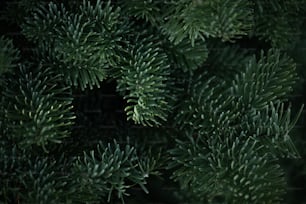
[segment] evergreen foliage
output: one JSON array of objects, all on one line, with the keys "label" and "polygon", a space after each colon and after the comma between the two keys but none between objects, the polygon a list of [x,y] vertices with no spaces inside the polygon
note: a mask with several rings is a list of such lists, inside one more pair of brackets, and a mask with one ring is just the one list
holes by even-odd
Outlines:
[{"label": "evergreen foliage", "polygon": [[123,93],[125,99],[127,99],[127,106],[125,109],[128,119],[133,119],[138,125],[138,123],[151,126],[160,124],[159,119],[166,121],[167,113],[171,108],[168,103],[167,98],[170,94],[167,85],[167,81],[169,81],[169,65],[167,61],[167,55],[162,52],[157,43],[154,43],[154,39],[152,35],[143,39],[135,38],[136,45],[127,50],[128,54],[127,59],[125,59],[122,65],[122,78],[118,80],[118,91]]},{"label": "evergreen foliage", "polygon": [[209,53],[206,43],[200,40],[195,41],[193,47],[190,46],[190,41],[187,39],[185,39],[176,45],[173,44],[168,42],[165,42],[164,48],[167,53],[168,57],[171,62],[171,66],[173,66],[173,69],[177,70],[182,69],[182,70],[185,74],[186,72],[193,73],[197,68],[203,64],[208,57],[208,53]]},{"label": "evergreen foliage", "polygon": [[284,172],[280,167],[271,157],[268,152],[261,153],[262,146],[259,146],[255,140],[250,137],[241,141],[241,137],[246,137],[246,135],[241,135],[238,137],[233,135],[229,135],[224,139],[217,136],[210,137],[192,132],[187,132],[184,136],[189,139],[185,141],[177,140],[177,147],[171,150],[172,161],[169,165],[170,168],[177,168],[172,177],[179,182],[182,188],[188,191],[192,191],[192,195],[202,202],[206,200],[211,204],[217,197],[221,197],[224,203],[278,203],[284,193],[284,189],[285,181],[283,176]]},{"label": "evergreen foliage", "polygon": [[223,84],[224,81],[230,85],[232,82],[233,78],[243,70],[244,70],[246,65],[254,54],[255,53],[248,49],[243,49],[236,45],[228,45],[221,43],[218,41],[208,41],[208,46],[209,54],[206,61],[205,60],[204,66],[210,76],[213,76]]},{"label": "evergreen foliage", "polygon": [[32,145],[37,145],[43,147],[47,152],[47,146],[49,142],[56,143],[61,143],[62,139],[70,135],[70,129],[75,116],[73,116],[71,103],[72,99],[69,94],[68,87],[61,87],[62,76],[58,75],[54,76],[50,73],[50,69],[43,69],[43,67],[32,72],[22,66],[21,66],[11,78],[15,78],[15,81],[10,81],[10,85],[6,87],[3,93],[5,98],[4,101],[5,118],[8,120],[7,124],[8,134],[20,147],[27,148],[31,148]]},{"label": "evergreen foliage", "polygon": [[82,158],[78,157],[72,166],[71,185],[71,192],[74,202],[82,203],[89,202],[97,202],[106,196],[108,203],[114,190],[116,192],[116,196],[123,201],[123,196],[128,194],[126,190],[137,183],[143,190],[147,192],[147,188],[143,185],[146,184],[146,178],[151,174],[156,173],[155,164],[149,161],[154,157],[149,157],[141,158],[137,153],[134,147],[127,145],[122,148],[115,142],[112,144],[108,143],[108,145],[98,144],[96,151],[91,151],[89,154],[85,152]]},{"label": "evergreen foliage", "polygon": [[253,20],[252,9],[250,1],[235,0],[233,1],[226,0],[208,1],[197,0],[193,1],[184,0],[176,1],[172,1],[170,0],[165,3],[166,8],[169,8],[164,17],[165,21],[162,26],[163,32],[169,36],[169,40],[174,42],[175,45],[180,42],[185,38],[189,38],[193,46],[196,39],[205,39],[205,37],[218,37],[225,41],[228,41],[242,36],[240,35],[246,35],[253,26]]},{"label": "evergreen foliage", "polygon": [[286,48],[290,47],[290,48],[294,47],[294,42],[296,42],[298,37],[300,33],[300,28],[303,22],[304,21],[299,20],[301,13],[305,12],[305,1],[300,1],[290,0],[286,1],[280,0],[273,0],[269,1],[259,0],[255,0],[254,3],[254,15],[255,21],[254,34],[260,38],[266,41],[270,41],[275,47]]},{"label": "evergreen foliage", "polygon": [[13,45],[13,44],[12,40],[7,38],[3,36],[1,36],[0,39],[0,49],[1,47],[0,54],[0,75],[6,72],[8,72],[12,71],[13,67],[17,65],[18,62],[20,57],[19,58],[20,53]]},{"label": "evergreen foliage", "polygon": [[261,109],[261,108],[266,106],[268,101],[273,103],[281,97],[288,94],[292,89],[292,87],[296,81],[295,64],[292,59],[291,59],[286,56],[280,56],[280,51],[275,51],[269,50],[266,57],[261,53],[260,59],[257,64],[254,58],[250,60],[245,72],[243,72],[241,76],[236,76],[231,89],[231,94],[234,95],[242,96],[243,103],[244,107],[249,108]]},{"label": "evergreen foliage", "polygon": [[157,1],[148,0],[140,1],[136,0],[132,0],[128,2],[123,0],[121,0],[120,3],[121,4],[124,11],[128,14],[136,18],[137,19],[143,19],[147,22],[149,22],[153,25],[156,25],[162,20],[161,13],[163,2],[164,1],[156,0]]},{"label": "evergreen foliage", "polygon": [[[303,111],[303,104],[300,108],[288,99],[299,81],[298,72],[304,61],[292,48],[305,40],[304,21],[298,17],[305,15],[306,4],[304,0],[273,1],[253,0],[173,0],[159,1],[146,0],[116,1],[104,0],[60,1],[20,0],[2,10],[6,13],[1,18],[21,29],[19,35],[25,42],[16,37],[0,37],[0,203],[128,203],[151,203],[159,198],[166,203],[290,203],[290,175],[284,161],[300,162],[305,153],[297,142],[295,128]],[[95,92],[99,94],[110,93],[109,86],[121,98],[120,102],[111,100],[112,110],[117,109],[113,116],[103,115],[108,106],[103,107],[107,97],[94,95],[94,100],[101,109],[93,106],[86,110],[79,108],[84,105],[80,97],[88,99],[87,93]],[[159,181],[165,187],[174,191],[160,198],[163,190],[156,187]],[[27,52],[22,46],[30,46],[31,51]],[[112,129],[107,131],[102,129],[111,125]],[[99,116],[92,116],[99,111]],[[11,17],[17,12],[16,18]]]},{"label": "evergreen foliage", "polygon": [[63,4],[58,5],[51,2],[47,7],[43,5],[37,8],[31,17],[29,17],[23,26],[23,32],[26,37],[34,42],[41,48],[39,52],[43,51],[43,56],[41,56],[46,64],[51,64],[57,73],[63,74],[68,83],[72,85],[81,87],[83,89],[87,87],[93,88],[94,85],[99,87],[99,83],[107,77],[107,69],[111,66],[115,66],[118,59],[118,53],[121,49],[121,39],[124,31],[119,16],[119,10],[112,7],[110,3],[104,4],[99,1],[94,6],[89,3],[84,1],[80,6],[77,12],[69,12]]}]

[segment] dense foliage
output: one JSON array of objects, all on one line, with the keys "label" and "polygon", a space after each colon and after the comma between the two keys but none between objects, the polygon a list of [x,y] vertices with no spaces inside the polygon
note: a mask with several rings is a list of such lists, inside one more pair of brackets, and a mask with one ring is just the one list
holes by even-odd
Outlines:
[{"label": "dense foliage", "polygon": [[[7,203],[135,203],[149,203],[151,192],[159,194],[164,203],[291,203],[299,202],[289,197],[295,195],[290,190],[292,184],[291,169],[283,163],[290,161],[291,165],[304,168],[302,147],[295,127],[303,111],[303,103],[293,104],[291,95],[304,83],[300,69],[306,64],[298,50],[305,40],[304,17],[306,10],[306,1],[300,0],[184,0],[78,1],[61,1],[20,0],[15,2],[8,2],[2,11],[2,21],[18,28],[18,36],[24,39],[22,43],[6,32],[0,38],[0,202]],[[76,96],[83,94],[88,101],[93,100],[100,105],[105,97],[85,95],[96,91],[101,94],[112,86],[122,106],[115,102],[107,107],[125,113],[119,117],[102,115],[94,117],[78,108],[85,104]],[[173,190],[164,199],[159,185]],[[111,131],[105,131],[99,127],[108,124],[115,126]],[[89,108],[95,112],[93,103]]]}]

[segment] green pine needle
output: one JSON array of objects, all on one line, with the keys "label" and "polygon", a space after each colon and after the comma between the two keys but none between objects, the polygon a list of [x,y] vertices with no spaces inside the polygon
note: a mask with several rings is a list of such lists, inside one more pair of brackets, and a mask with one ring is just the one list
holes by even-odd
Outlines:
[{"label": "green pine needle", "polygon": [[135,148],[129,145],[121,146],[115,141],[104,146],[101,142],[97,145],[97,150],[86,153],[81,157],[78,157],[72,168],[71,178],[70,186],[71,184],[70,192],[74,201],[81,202],[96,202],[100,201],[102,197],[108,197],[107,202],[110,202],[110,199],[113,193],[116,192],[116,196],[124,202],[123,197],[129,195],[127,190],[133,186],[138,185],[146,192],[148,191],[145,187],[147,177],[156,170],[154,168],[154,163],[151,162],[153,165],[143,165],[148,163],[137,153]]},{"label": "green pine needle", "polygon": [[1,36],[0,39],[0,75],[7,72],[11,72],[12,71],[14,67],[16,67],[18,62],[20,58],[20,52],[14,46],[12,40],[9,39],[3,36]]},{"label": "green pine needle", "polygon": [[252,139],[242,140],[232,135],[227,135],[225,141],[219,137],[210,137],[192,132],[187,132],[184,140],[176,140],[177,146],[170,150],[172,161],[169,165],[169,168],[174,169],[173,179],[179,182],[183,190],[191,192],[193,196],[203,202],[207,201],[210,203],[218,197],[221,197],[225,203],[281,203],[285,192],[285,185],[284,172],[277,163],[268,153],[261,153],[262,146]]},{"label": "green pine needle", "polygon": [[65,8],[63,4],[58,5],[50,2],[47,7],[42,5],[38,7],[22,26],[24,35],[30,40],[38,44],[38,57],[42,59],[46,64],[51,65],[54,70],[58,73],[63,74],[68,84],[81,87],[83,89],[88,87],[92,89],[95,86],[100,87],[100,82],[104,80],[107,76],[107,71],[111,66],[116,66],[119,59],[120,52],[122,51],[121,45],[124,41],[122,37],[125,30],[124,22],[121,21],[119,8],[115,9],[109,3],[102,3],[99,1],[94,5],[84,0],[77,11],[71,11]]},{"label": "green pine needle", "polygon": [[251,2],[243,0],[214,0],[204,1],[200,0],[196,1],[190,1],[186,0],[174,1],[171,0],[165,4],[164,8],[168,10],[165,13],[165,22],[162,26],[163,31],[169,38],[169,40],[177,44],[185,38],[190,38],[192,47],[197,39],[201,39],[203,40],[207,37],[218,37],[225,41],[232,41],[232,40],[248,34],[254,25],[252,11]]},{"label": "green pine needle", "polygon": [[61,86],[62,77],[59,75],[53,75],[50,69],[45,69],[45,67],[40,67],[40,69],[32,72],[27,68],[20,66],[19,70],[16,74],[12,74],[9,79],[11,84],[4,90],[5,116],[8,121],[8,132],[11,138],[14,139],[20,148],[30,148],[34,145],[41,146],[46,152],[48,147],[49,143],[61,143],[63,139],[70,136],[70,129],[73,124],[73,120],[75,117],[72,112],[71,98],[68,87]]},{"label": "green pine needle", "polygon": [[135,123],[150,126],[161,125],[161,121],[166,121],[167,115],[171,110],[169,103],[169,91],[167,86],[169,83],[169,77],[170,71],[167,56],[158,46],[156,43],[154,44],[155,39],[152,35],[146,38],[140,39],[136,38],[136,44],[131,46],[128,51],[128,57],[125,58],[121,68],[122,78],[118,80],[117,90],[122,93],[127,101],[127,105],[125,109],[129,121],[131,118]]},{"label": "green pine needle", "polygon": [[240,74],[236,76],[230,89],[231,93],[236,96],[241,96],[243,99],[244,106],[250,108],[261,109],[268,105],[270,102],[274,102],[280,99],[290,93],[294,84],[296,83],[297,78],[296,69],[296,65],[292,59],[286,55],[282,55],[279,50],[274,50],[272,49],[268,51],[267,56],[264,56],[264,54],[262,51],[258,63],[254,57],[250,60],[247,66],[245,71]]}]

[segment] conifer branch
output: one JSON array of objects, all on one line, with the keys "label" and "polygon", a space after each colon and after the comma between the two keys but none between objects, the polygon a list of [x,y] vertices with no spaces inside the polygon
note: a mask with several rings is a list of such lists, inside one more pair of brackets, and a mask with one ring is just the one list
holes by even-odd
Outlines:
[{"label": "conifer branch", "polygon": [[[180,183],[181,187],[186,190],[190,189],[193,196],[211,202],[217,197],[221,196],[225,202],[233,203],[240,202],[246,203],[267,202],[280,203],[285,189],[285,183],[282,171],[277,163],[279,158],[286,157],[297,157],[298,153],[289,136],[289,132],[294,126],[301,113],[302,107],[291,122],[290,107],[285,112],[284,105],[280,101],[292,88],[296,80],[295,65],[291,59],[286,56],[281,56],[280,52],[269,50],[267,58],[262,53],[258,64],[254,58],[250,58],[246,71],[234,79],[231,87],[228,87],[228,82],[221,83],[215,78],[205,74],[193,78],[186,100],[180,104],[175,120],[175,127],[186,132],[181,138],[176,140],[177,144],[170,152],[174,156],[173,161],[169,167],[174,169],[173,178]],[[235,180],[241,176],[244,168],[251,168],[243,172],[250,172],[246,178],[241,178],[241,183]],[[266,193],[264,185],[274,185],[267,188],[277,189],[272,194]],[[261,177],[262,181],[246,180],[250,179],[260,179],[254,175],[263,175],[264,171],[267,178]],[[255,104],[254,91],[260,102],[266,102],[259,106]],[[262,192],[253,197],[253,193],[258,190]],[[261,164],[262,168],[252,166]],[[231,171],[238,172],[236,177]],[[227,180],[234,177],[233,181]],[[249,159],[247,155],[253,155]],[[260,173],[265,167],[267,169]],[[270,160],[274,162],[268,164]],[[240,192],[238,196],[235,192]],[[255,185],[249,188],[251,184]],[[272,93],[264,93],[268,91]]]},{"label": "conifer branch", "polygon": [[41,67],[38,70],[30,72],[28,68],[21,66],[20,67],[18,72],[10,76],[10,86],[7,86],[4,92],[4,104],[5,116],[8,121],[8,125],[7,125],[10,138],[11,139],[15,140],[19,147],[27,149],[35,145],[42,147],[46,152],[48,143],[61,143],[64,138],[70,136],[70,129],[73,123],[74,116],[73,116],[71,103],[72,99],[69,92],[69,87],[62,86],[61,82],[62,80],[61,75],[52,75],[49,69],[45,69]]},{"label": "conifer branch", "polygon": [[122,93],[127,101],[127,105],[125,109],[128,119],[132,119],[136,124],[149,125],[147,126],[161,125],[161,121],[166,121],[167,115],[171,109],[169,105],[169,91],[167,86],[170,72],[167,56],[155,42],[157,42],[153,36],[146,37],[141,40],[139,35],[135,40],[136,44],[131,46],[128,51],[128,57],[124,61],[121,68],[122,77],[118,81],[117,90]]},{"label": "conifer branch", "polygon": [[[134,187],[140,187],[146,194],[151,189],[146,187],[150,175],[167,176],[172,173],[170,180],[177,182],[184,196],[182,202],[215,203],[282,203],[286,189],[286,172],[279,165],[282,158],[299,158],[299,153],[294,144],[293,129],[304,108],[293,114],[291,105],[287,106],[286,100],[297,80],[295,61],[286,55],[284,49],[294,45],[300,33],[302,22],[299,15],[304,15],[306,7],[297,0],[196,0],[138,1],[85,0],[69,1],[61,4],[41,2],[37,0],[19,0],[6,20],[21,26],[21,31],[35,51],[27,56],[21,56],[18,50],[13,47],[13,41],[0,36],[0,200],[6,203],[110,203],[119,200],[123,203]],[[116,121],[102,110],[97,119],[93,114],[74,109],[72,105],[72,86],[76,92],[100,87],[105,79],[109,79],[125,101],[125,110],[128,120],[133,120],[136,125],[131,127],[125,116]],[[261,52],[257,59],[256,51],[244,51],[239,48],[254,40],[271,42],[262,47],[268,53]],[[71,131],[74,124],[74,111],[78,117],[76,131]],[[104,125],[115,124],[114,130],[104,130]],[[101,107],[100,95],[93,101]],[[76,104],[81,107],[83,102],[76,97]],[[128,128],[116,127],[119,122]],[[21,10],[20,15],[11,16]]]},{"label": "conifer branch", "polygon": [[215,40],[208,40],[207,43],[209,54],[206,61],[205,60],[204,66],[205,70],[207,70],[209,75],[214,77],[221,82],[225,81],[229,84],[231,84],[234,78],[237,74],[241,73],[241,70],[244,70],[246,65],[249,61],[252,56],[250,50],[247,50],[235,45],[225,45],[225,44]]},{"label": "conifer branch", "polygon": [[102,197],[107,198],[107,202],[109,202],[112,195],[115,191],[118,198],[123,202],[124,202],[123,198],[129,194],[125,191],[135,185],[139,185],[146,193],[147,191],[145,186],[147,177],[155,171],[154,163],[148,163],[139,156],[134,147],[127,145],[121,148],[115,140],[114,143],[105,145],[98,143],[96,151],[90,151],[90,153],[84,153],[84,157],[78,157],[72,166],[71,175],[71,180],[69,186],[71,196],[73,201],[80,202],[98,202]]},{"label": "conifer branch", "polygon": [[208,137],[191,131],[185,133],[185,140],[177,139],[175,148],[170,150],[172,157],[172,161],[169,165],[169,168],[175,168],[173,178],[178,181],[183,189],[192,193],[193,197],[197,197],[199,201],[211,203],[218,197],[221,197],[223,202],[228,203],[281,203],[285,190],[284,172],[276,162],[271,157],[269,153],[261,153],[262,146],[258,145],[251,137],[245,140],[241,140],[233,135],[227,135],[225,140],[218,136]]},{"label": "conifer branch", "polygon": [[30,203],[40,203],[38,204],[50,203],[54,204],[59,203],[63,203],[63,200],[61,200],[64,194],[62,186],[61,186],[63,181],[57,169],[59,166],[56,162],[51,160],[47,158],[39,159],[41,158],[36,158],[32,160],[28,160],[26,166],[21,172],[18,172],[19,180],[20,178],[21,184],[20,191],[24,191],[23,193],[19,193],[21,202]]},{"label": "conifer branch", "polygon": [[295,115],[293,119],[291,119],[291,107],[289,106],[286,111],[283,103],[277,102],[279,103],[273,104],[271,101],[268,107],[266,105],[265,109],[260,111],[258,110],[243,119],[242,127],[247,130],[248,134],[253,134],[253,137],[257,139],[268,151],[277,158],[296,158],[300,156],[290,136],[290,132],[294,127],[303,110],[303,105],[300,109]]},{"label": "conifer branch", "polygon": [[215,0],[205,1],[199,0],[195,1],[181,0],[179,1],[169,1],[165,6],[168,10],[165,15],[165,22],[162,26],[164,33],[169,36],[169,40],[176,44],[180,42],[185,38],[189,38],[191,40],[191,44],[194,45],[195,40],[200,39],[204,40],[207,37],[218,37],[225,41],[229,41],[247,34],[253,26],[253,14],[250,1],[234,0],[235,1],[223,0]]},{"label": "conifer branch", "polygon": [[20,185],[20,181],[19,172],[23,172],[26,165],[27,160],[29,159],[25,151],[20,151],[16,146],[11,144],[5,139],[4,140],[4,135],[1,135],[0,150],[0,168],[1,166],[0,175],[0,200],[6,203],[11,203],[16,202],[16,198],[20,192],[18,185]]},{"label": "conifer branch", "polygon": [[234,82],[233,80],[232,88],[230,88],[231,94],[237,96],[242,96],[243,100],[244,106],[250,108],[261,109],[268,105],[270,101],[271,102],[275,102],[292,91],[292,88],[296,81],[297,77],[295,70],[296,69],[296,65],[292,59],[285,55],[281,55],[280,51],[276,50],[269,50],[266,57],[262,51],[258,63],[254,57],[250,60],[247,66],[245,71],[240,75],[236,75]]},{"label": "conifer branch", "polygon": [[301,32],[301,28],[303,21],[300,20],[300,17],[305,13],[306,9],[306,5],[304,1],[289,0],[285,1],[277,0],[266,1],[262,0],[254,0],[254,17],[255,21],[254,34],[260,38],[271,43],[274,48],[286,48],[292,48],[297,40]]},{"label": "conifer branch", "polygon": [[3,36],[1,36],[0,39],[0,75],[6,72],[11,72],[14,67],[16,67],[18,62],[20,58],[20,54],[19,50],[14,47],[12,40],[9,39]]},{"label": "conifer branch", "polygon": [[157,26],[161,22],[162,12],[161,14],[162,1],[158,0],[142,0],[144,1],[134,0],[128,1],[121,0],[119,5],[122,5],[122,9],[128,14],[136,18],[137,19],[143,19],[147,22],[149,22],[153,25]]},{"label": "conifer branch", "polygon": [[183,129],[190,129],[197,130],[201,132],[203,131],[207,134],[216,134],[220,131],[223,135],[225,132],[223,131],[234,131],[233,126],[233,122],[239,120],[240,115],[239,111],[241,110],[237,102],[234,97],[227,95],[225,91],[225,83],[219,84],[215,77],[208,77],[207,73],[194,78],[189,93],[186,98],[180,105],[175,118],[175,124],[178,128]]},{"label": "conifer branch", "polygon": [[105,4],[97,1],[96,5],[91,5],[88,1],[83,1],[83,3],[76,12],[70,11],[65,8],[63,4],[58,5],[53,3],[48,4],[49,7],[41,6],[35,10],[31,17],[28,17],[26,23],[22,25],[24,35],[30,40],[38,44],[39,53],[43,52],[46,55],[40,55],[48,65],[53,65],[53,69],[58,73],[63,74],[68,83],[72,85],[81,87],[83,89],[87,87],[92,88],[97,85],[107,77],[107,69],[111,66],[115,66],[119,58],[119,53],[121,49],[122,37],[125,26],[120,27],[125,23],[120,21],[120,8],[114,9],[109,2]]},{"label": "conifer branch", "polygon": [[166,41],[163,45],[164,49],[166,52],[170,61],[171,66],[175,69],[181,69],[184,73],[188,72],[192,73],[204,64],[204,63],[207,59],[209,52],[206,43],[200,40],[196,40],[193,47],[190,46],[190,41],[187,39],[183,39],[180,43],[176,44],[176,45],[170,42]]}]

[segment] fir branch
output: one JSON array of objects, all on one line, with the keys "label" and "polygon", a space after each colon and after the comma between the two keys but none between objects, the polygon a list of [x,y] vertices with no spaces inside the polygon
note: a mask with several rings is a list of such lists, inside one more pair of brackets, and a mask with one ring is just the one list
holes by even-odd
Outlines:
[{"label": "fir branch", "polygon": [[16,67],[18,62],[20,58],[20,54],[19,50],[14,47],[12,40],[9,39],[1,35],[0,40],[0,75],[6,72],[11,72],[14,67]]},{"label": "fir branch", "polygon": [[38,44],[42,42],[48,43],[50,46],[58,36],[55,31],[63,25],[63,21],[67,19],[68,15],[69,15],[67,10],[63,4],[58,5],[51,2],[47,6],[43,4],[39,4],[34,10],[31,15],[26,18],[24,23],[21,26],[23,35],[25,35],[27,39],[34,42]]},{"label": "fir branch", "polygon": [[1,201],[5,201],[5,203],[39,203],[43,204],[48,203],[70,203],[65,201],[65,188],[67,175],[65,175],[63,170],[66,166],[61,157],[57,162],[50,156],[44,156],[43,158],[38,155],[34,155],[29,151],[25,151],[10,144],[1,142],[0,149],[1,154],[0,165],[1,169],[0,174],[0,182],[1,186],[0,195]]},{"label": "fir branch", "polygon": [[7,130],[6,123],[7,119],[5,116],[4,112],[5,110],[4,105],[3,88],[4,90],[7,85],[8,87],[8,82],[9,81],[5,80],[8,74],[14,71],[14,68],[16,68],[18,63],[20,59],[20,51],[13,46],[13,41],[1,35],[0,40],[0,91],[0,136],[6,136],[6,132]]},{"label": "fir branch", "polygon": [[[158,170],[166,164],[173,173],[171,179],[178,182],[185,195],[183,202],[199,201],[201,203],[281,203],[286,187],[284,172],[277,163],[284,157],[295,158],[299,155],[290,136],[303,108],[292,118],[291,107],[285,107],[285,101],[297,79],[294,60],[271,48],[266,55],[262,52],[259,60],[234,46],[213,41],[233,41],[243,36],[252,34],[256,37],[271,42],[273,47],[287,47],[298,36],[301,23],[299,17],[306,9],[298,4],[297,0],[272,0],[268,2],[261,0],[188,0],[98,1],[81,0],[60,4],[20,0],[16,7],[16,11],[24,9],[23,15],[30,15],[25,20],[16,15],[14,22],[22,22],[22,32],[29,41],[33,42],[36,49],[34,57],[35,68],[20,65],[16,71],[12,71],[19,61],[19,53],[8,39],[0,37],[0,60],[0,187],[0,199],[8,203],[89,203],[110,202],[121,199],[122,203],[134,186],[140,186],[144,192],[148,192],[145,186],[149,175],[160,175]],[[92,151],[85,150],[92,145],[83,136],[86,131],[76,132],[77,137],[71,140],[71,144],[63,144],[54,148],[53,143],[61,143],[69,136],[74,117],[72,111],[70,85],[83,89],[97,87],[108,77],[117,81],[117,90],[127,102],[125,110],[128,119],[144,126],[159,126],[132,132],[120,127],[119,140],[125,145],[119,145],[116,141],[107,143],[108,137]],[[167,130],[158,127],[173,121],[172,132],[175,140],[168,139]],[[101,135],[100,128],[93,128],[90,138],[96,140]],[[159,143],[152,144],[153,139],[160,139]]]},{"label": "fir branch", "polygon": [[46,152],[48,147],[49,142],[54,143],[61,143],[64,138],[70,136],[70,128],[73,122],[74,117],[71,111],[73,109],[71,104],[72,100],[67,87],[62,86],[61,82],[63,78],[59,75],[52,75],[49,69],[42,67],[35,71],[31,72],[27,68],[20,66],[19,70],[16,74],[12,74],[8,80],[10,80],[10,85],[4,90],[5,116],[8,120],[8,131],[9,137],[17,142],[18,146],[24,148],[30,148],[34,145],[41,146]]},{"label": "fir branch", "polygon": [[116,66],[118,61],[120,61],[120,53],[122,49],[123,40],[122,37],[126,27],[120,20],[120,8],[114,9],[109,2],[104,4],[99,1],[93,5],[86,1],[83,2],[77,11],[68,11],[63,4],[59,5],[51,3],[46,7],[42,6],[36,9],[33,15],[27,19],[26,23],[22,26],[24,35],[30,40],[38,44],[38,53],[42,52],[48,55],[38,55],[44,57],[47,64],[54,64],[54,68],[56,72],[64,75],[68,84],[78,86],[84,89],[88,87],[92,89],[94,85],[99,87],[99,83],[107,77],[107,69],[111,66]]},{"label": "fir branch", "polygon": [[128,189],[135,185],[139,185],[146,193],[147,191],[144,185],[146,184],[146,178],[152,173],[154,173],[154,164],[141,159],[133,146],[127,145],[121,148],[115,140],[113,144],[109,143],[105,147],[102,143],[98,143],[96,151],[91,151],[89,154],[84,152],[84,156],[77,159],[72,167],[70,189],[71,197],[74,202],[98,202],[102,197],[107,197],[107,202],[109,202],[114,191],[116,191],[117,197],[124,202],[123,198],[128,195],[127,190]]},{"label": "fir branch", "polygon": [[203,131],[207,134],[225,134],[227,131],[231,132],[235,130],[233,127],[233,122],[239,119],[241,109],[240,105],[237,100],[233,97],[226,94],[225,89],[225,83],[219,84],[215,77],[208,78],[207,73],[194,78],[189,91],[189,95],[185,96],[185,100],[179,105],[175,119],[175,125],[180,129],[190,129],[197,130],[201,132]]},{"label": "fir branch", "polygon": [[301,32],[302,20],[301,22],[300,18],[306,10],[306,3],[302,1],[294,0],[286,0],[288,1],[276,0],[267,1],[261,0],[255,0],[254,3],[255,25],[254,30],[254,34],[259,37],[259,38],[271,43],[273,47],[278,48],[292,48],[297,41]]},{"label": "fir branch", "polygon": [[122,16],[120,7],[115,7],[111,5],[111,1],[106,1],[106,3],[103,3],[99,0],[97,1],[95,5],[91,5],[91,3],[87,1],[83,0],[79,10],[78,15],[85,16],[89,21],[91,25],[89,29],[85,29],[85,31],[93,31],[96,35],[100,35],[101,37],[88,42],[88,43],[95,43],[96,46],[100,48],[99,54],[105,62],[112,67],[117,67],[121,59],[122,52],[124,51],[127,43],[127,38],[126,36],[131,28],[130,24],[124,16]]},{"label": "fir branch", "polygon": [[121,0],[119,2],[122,7],[123,11],[124,11],[129,15],[134,17],[137,19],[143,19],[147,22],[149,22],[153,25],[157,26],[161,21],[162,14],[161,11],[162,1],[158,0],[133,0],[127,1]]},{"label": "fir branch", "polygon": [[225,141],[219,137],[209,137],[193,132],[186,132],[184,140],[176,140],[177,146],[170,150],[173,161],[169,164],[169,168],[175,168],[173,176],[174,180],[178,181],[183,189],[192,192],[193,196],[200,200],[212,203],[217,197],[221,197],[224,203],[281,203],[285,190],[285,185],[284,174],[281,168],[271,157],[268,152],[261,154],[260,151],[263,147],[259,145],[251,137],[246,140],[242,140],[232,135],[227,135]]},{"label": "fir branch", "polygon": [[236,76],[231,88],[229,89],[232,95],[237,96],[243,96],[243,103],[246,108],[262,109],[271,102],[275,102],[285,96],[292,91],[292,88],[295,83],[297,76],[295,71],[296,65],[293,60],[286,55],[281,55],[280,51],[276,50],[269,50],[266,57],[262,51],[260,58],[257,63],[254,57],[250,60],[247,66],[245,71],[241,74]]},{"label": "fir branch", "polygon": [[5,139],[4,140],[4,135],[1,135],[0,148],[0,187],[1,185],[0,192],[0,198],[2,202],[9,203],[15,203],[20,193],[20,188],[21,184],[20,179],[18,172],[24,172],[26,164],[29,158],[25,151],[20,151],[16,146],[11,144]]},{"label": "fir branch", "polygon": [[242,128],[247,131],[249,135],[253,134],[253,137],[259,141],[269,152],[277,158],[298,158],[299,154],[293,142],[290,137],[290,132],[294,127],[303,110],[303,105],[293,119],[291,122],[291,108],[290,106],[285,110],[284,104],[279,102],[274,105],[271,101],[268,107],[267,105],[263,110],[257,110],[250,114],[242,120]]},{"label": "fir branch", "polygon": [[166,22],[162,26],[164,33],[169,36],[169,40],[174,42],[176,44],[180,42],[185,38],[189,38],[191,40],[191,44],[194,45],[195,40],[202,39],[209,36],[222,38],[222,40],[229,41],[247,34],[253,26],[253,14],[250,1],[237,0],[233,1],[226,0],[196,1],[181,0],[179,1],[169,1],[169,5],[165,6],[168,10],[165,15]]},{"label": "fir branch", "polygon": [[246,65],[249,61],[251,57],[251,51],[241,48],[236,45],[227,45],[224,43],[214,40],[208,40],[207,43],[209,54],[205,62],[203,67],[207,70],[209,75],[216,77],[221,82],[226,81],[229,85],[237,74],[241,73],[241,70],[244,70]]},{"label": "fir branch", "polygon": [[37,158],[32,161],[28,159],[27,169],[22,171],[18,171],[18,176],[21,183],[20,191],[19,193],[21,202],[28,203],[35,203],[40,204],[51,203],[49,204],[63,203],[61,199],[63,195],[63,190],[61,187],[63,181],[57,171],[58,165],[55,161],[51,161],[51,160],[47,158],[41,159]]},{"label": "fir branch", "polygon": [[66,65],[66,68],[60,70],[67,78],[68,83],[75,86],[79,86],[83,89],[89,86],[92,89],[94,85],[99,86],[99,82],[103,81],[106,77],[106,70],[104,69],[110,66],[106,64],[106,61],[103,55],[105,51],[101,49],[100,44],[102,40],[98,34],[92,32],[86,33],[85,30],[90,30],[90,26],[91,22],[89,20],[85,20],[82,16],[78,15],[71,15],[64,24],[65,29],[60,32],[65,35],[59,35],[59,40],[55,42],[54,49],[52,52],[56,53],[58,59],[62,60],[60,63]]},{"label": "fir branch", "polygon": [[153,36],[145,37],[141,39],[139,34],[135,41],[135,45],[130,46],[127,54],[127,58],[125,58],[121,67],[122,76],[118,81],[117,90],[124,95],[124,99],[126,99],[128,104],[125,109],[129,121],[131,119],[137,124],[152,126],[161,124],[161,120],[166,121],[167,114],[171,111],[171,107],[169,104],[170,93],[167,87],[169,83],[169,75],[170,73],[167,55],[162,52],[158,45],[158,41]]},{"label": "fir branch", "polygon": [[183,39],[180,43],[176,44],[176,45],[170,42],[166,41],[163,44],[164,49],[167,54],[169,59],[171,63],[170,63],[174,70],[175,69],[181,69],[184,73],[188,72],[192,73],[200,67],[206,60],[208,56],[209,51],[207,47],[206,43],[200,40],[196,40],[193,47],[190,46],[190,41],[187,39]]}]

